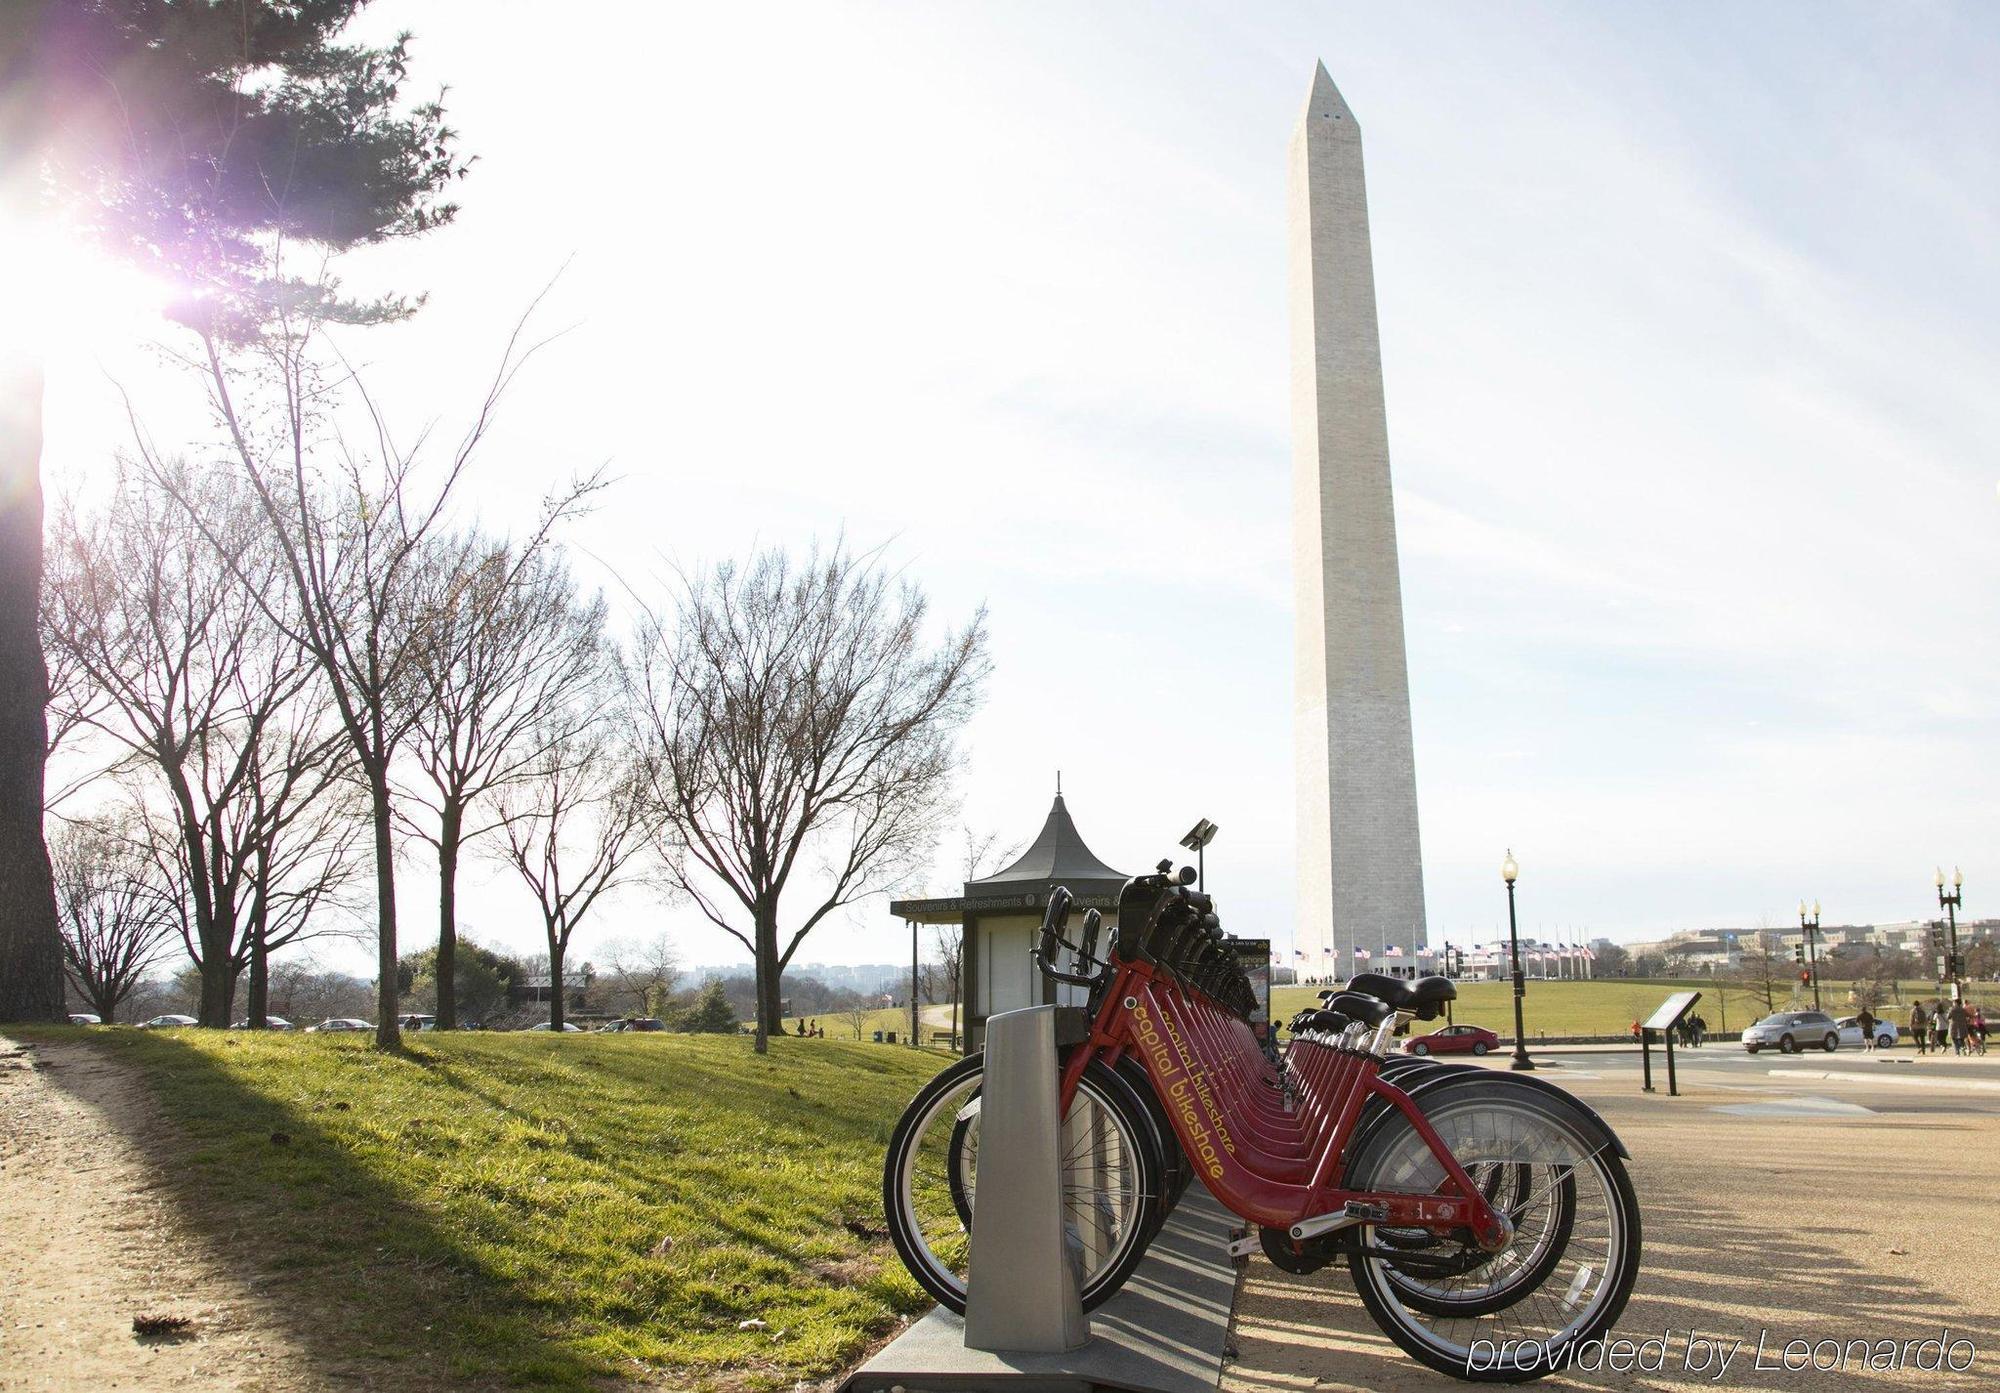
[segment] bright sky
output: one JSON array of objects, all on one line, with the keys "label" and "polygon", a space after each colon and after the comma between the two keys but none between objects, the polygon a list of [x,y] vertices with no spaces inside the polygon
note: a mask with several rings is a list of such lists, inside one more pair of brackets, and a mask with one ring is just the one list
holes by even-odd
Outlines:
[{"label": "bright sky", "polygon": [[[2000,484],[2000,16],[1980,5],[1070,6],[632,6],[607,24],[552,24],[543,5],[377,3],[370,30],[416,29],[418,76],[450,85],[451,118],[478,159],[455,227],[349,267],[349,280],[431,292],[416,322],[348,340],[403,420],[461,420],[512,316],[562,266],[544,322],[573,328],[518,385],[476,485],[495,510],[537,495],[551,474],[608,462],[623,482],[569,540],[642,589],[666,566],[835,534],[888,548],[954,621],[988,604],[998,671],[972,734],[966,820],[1017,839],[1039,828],[1057,771],[1092,849],[1128,871],[1156,860],[1201,815],[1222,825],[1209,862],[1230,930],[1289,942],[1293,904],[1286,145],[1317,57],[1324,59],[1364,130],[1402,556],[1430,928],[1458,942],[1505,926],[1500,858],[1518,854],[1523,927],[1648,938],[1677,927],[1789,923],[1800,896],[1822,898],[1828,923],[1909,919],[1934,908],[1931,867],[1963,863],[1971,914],[1995,887]],[[50,363],[50,473],[100,470],[122,437],[112,376],[162,420],[187,391],[135,349],[131,318],[99,303]],[[481,940],[530,948],[540,932],[525,893],[475,865],[462,916]],[[880,902],[813,935],[801,960],[894,961],[908,945]],[[419,862],[402,872],[407,946],[429,936],[433,889]],[[580,935],[576,951],[662,917],[635,898]],[[729,961],[732,942],[673,913],[691,960]]]}]

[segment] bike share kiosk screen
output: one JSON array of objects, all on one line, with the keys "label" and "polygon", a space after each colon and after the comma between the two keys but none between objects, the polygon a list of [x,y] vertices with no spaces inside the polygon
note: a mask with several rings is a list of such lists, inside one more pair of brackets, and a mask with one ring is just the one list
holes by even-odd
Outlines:
[{"label": "bike share kiosk screen", "polygon": [[1271,940],[1267,939],[1244,939],[1231,937],[1227,941],[1236,956],[1239,968],[1250,987],[1256,1003],[1249,1015],[1248,1022],[1255,1037],[1260,1041],[1270,1041],[1271,1035],[1269,1003],[1271,982],[1270,961]]},{"label": "bike share kiosk screen", "polygon": [[1678,1096],[1673,1054],[1673,1038],[1683,1019],[1703,994],[1698,991],[1676,993],[1667,998],[1644,1024],[1641,1031],[1642,1051],[1643,1092],[1654,1092],[1649,1047],[1657,1032],[1665,1043],[1669,1096]]}]

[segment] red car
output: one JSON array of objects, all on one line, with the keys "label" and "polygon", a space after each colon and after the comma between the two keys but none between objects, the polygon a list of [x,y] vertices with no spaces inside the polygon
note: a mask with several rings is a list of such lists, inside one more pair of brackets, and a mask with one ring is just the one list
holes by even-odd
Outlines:
[{"label": "red car", "polygon": [[1403,1047],[1405,1052],[1415,1055],[1466,1053],[1483,1056],[1499,1046],[1499,1037],[1492,1031],[1473,1025],[1452,1025],[1427,1035],[1414,1037],[1406,1041]]}]

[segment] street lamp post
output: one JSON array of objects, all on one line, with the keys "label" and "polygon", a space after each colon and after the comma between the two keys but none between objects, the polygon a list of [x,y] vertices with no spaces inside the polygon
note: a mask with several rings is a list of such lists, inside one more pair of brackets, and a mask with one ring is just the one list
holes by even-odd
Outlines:
[{"label": "street lamp post", "polygon": [[1518,866],[1509,849],[1502,867],[1502,874],[1508,897],[1516,1044],[1511,1069],[1519,1071],[1531,1071],[1535,1068],[1526,1052],[1523,1002],[1525,986],[1519,946],[1515,904],[1515,884],[1518,874]]},{"label": "street lamp post", "polygon": [[1816,940],[1820,929],[1821,913],[1819,901],[1815,900],[1812,905],[1809,919],[1806,903],[1802,899],[1799,906],[1800,921],[1806,945],[1809,973],[1813,990],[1815,1010],[1821,1009],[1820,984],[1816,956]]},{"label": "street lamp post", "polygon": [[1944,872],[1940,866],[1936,871],[1935,882],[1940,906],[1948,909],[1949,936],[1947,950],[1947,966],[1951,982],[1952,997],[1955,1004],[1963,1000],[1956,935],[1955,913],[1962,901],[1962,871],[1955,867],[1953,872],[1950,891],[1946,892]]}]

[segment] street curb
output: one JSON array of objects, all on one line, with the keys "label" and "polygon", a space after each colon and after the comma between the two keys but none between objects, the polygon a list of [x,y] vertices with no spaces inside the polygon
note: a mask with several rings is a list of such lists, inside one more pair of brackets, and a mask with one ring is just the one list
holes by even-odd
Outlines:
[{"label": "street curb", "polygon": [[[1943,1089],[1961,1089],[1988,1092],[2000,1092],[2000,1083],[1971,1080],[1958,1081],[1938,1079],[1927,1079],[1896,1075],[1897,1086]],[[1851,1072],[1817,1071],[1790,1069],[1772,1069],[1767,1071],[1773,1077],[1881,1083],[1885,1076]]]}]

